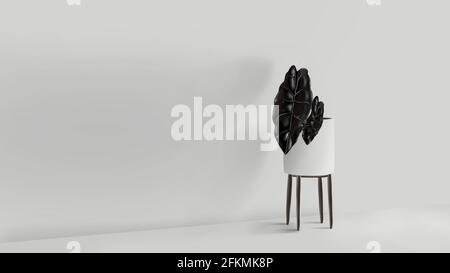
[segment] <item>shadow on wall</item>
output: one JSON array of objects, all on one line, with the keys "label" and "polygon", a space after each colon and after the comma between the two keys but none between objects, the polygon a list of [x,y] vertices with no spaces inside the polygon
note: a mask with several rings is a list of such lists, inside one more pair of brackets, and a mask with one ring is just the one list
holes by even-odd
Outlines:
[{"label": "shadow on wall", "polygon": [[[211,222],[223,221],[234,216],[241,211],[242,207],[249,195],[253,185],[258,182],[254,178],[260,171],[264,154],[259,148],[259,141],[247,141],[179,142],[172,143],[171,154],[168,158],[173,159],[176,166],[181,166],[176,173],[170,175],[169,181],[181,179],[178,190],[180,194],[189,193],[184,203],[189,205],[193,198],[202,200],[201,203],[191,202],[193,210],[187,209],[184,219],[188,222],[202,214],[201,219]],[[259,97],[267,86],[272,67],[268,62],[256,59],[249,59],[239,62],[211,69],[209,80],[197,84],[203,99],[203,104],[217,104],[221,106],[228,104],[256,104]],[[192,105],[192,97],[186,99],[188,105]],[[171,168],[169,163],[167,167],[169,172]],[[271,105],[272,101],[264,103]]]},{"label": "shadow on wall", "polygon": [[263,157],[258,141],[174,141],[170,135],[172,123],[177,119],[170,117],[172,106],[184,103],[192,108],[194,96],[202,96],[204,105],[255,104],[266,88],[274,89],[267,84],[274,66],[268,61],[256,57],[242,60],[210,64],[195,64],[138,60],[115,62],[109,60],[88,65],[80,62],[48,64],[48,69],[35,72],[32,79],[35,90],[42,90],[39,96],[28,94],[29,90],[19,84],[12,87],[25,94],[24,107],[28,116],[10,121],[16,125],[8,137],[15,140],[9,151],[17,160],[11,164],[30,165],[29,171],[25,173],[14,167],[4,176],[11,181],[26,181],[26,184],[12,185],[2,191],[20,191],[20,197],[5,197],[3,204],[15,203],[17,211],[13,208],[8,212],[2,241],[11,241],[139,230],[164,227],[213,223],[252,218],[242,209],[256,181],[254,174],[260,172]]}]

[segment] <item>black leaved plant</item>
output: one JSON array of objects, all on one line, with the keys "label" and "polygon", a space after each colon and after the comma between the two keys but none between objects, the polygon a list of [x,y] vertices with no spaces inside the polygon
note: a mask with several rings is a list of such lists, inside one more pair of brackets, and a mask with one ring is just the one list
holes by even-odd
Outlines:
[{"label": "black leaved plant", "polygon": [[317,96],[313,100],[313,94],[311,89],[310,80],[307,69],[302,68],[297,71],[295,66],[291,66],[284,79],[274,100],[274,105],[278,107],[278,111],[274,111],[272,119],[275,125],[275,136],[278,143],[283,152],[287,154],[296,142],[302,132],[302,137],[306,144],[310,143],[318,133],[323,123],[324,105]]}]

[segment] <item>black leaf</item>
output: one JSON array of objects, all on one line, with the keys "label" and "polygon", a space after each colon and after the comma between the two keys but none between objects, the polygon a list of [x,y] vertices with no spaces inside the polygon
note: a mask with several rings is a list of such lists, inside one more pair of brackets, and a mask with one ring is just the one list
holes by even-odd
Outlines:
[{"label": "black leaf", "polygon": [[318,133],[322,125],[323,121],[324,110],[324,106],[323,102],[319,101],[319,98],[316,96],[313,101],[312,106],[311,114],[307,120],[306,124],[304,127],[302,135],[303,139],[307,145],[311,142]]},{"label": "black leaf", "polygon": [[303,68],[297,71],[295,66],[292,66],[286,74],[284,82],[280,85],[278,93],[275,98],[274,103],[278,107],[278,111],[274,111],[274,114],[272,118],[275,125],[275,136],[278,143],[283,152],[287,154],[292,147],[296,142],[298,137],[305,126],[312,107],[312,100],[313,96],[310,85],[310,79],[307,69]]}]

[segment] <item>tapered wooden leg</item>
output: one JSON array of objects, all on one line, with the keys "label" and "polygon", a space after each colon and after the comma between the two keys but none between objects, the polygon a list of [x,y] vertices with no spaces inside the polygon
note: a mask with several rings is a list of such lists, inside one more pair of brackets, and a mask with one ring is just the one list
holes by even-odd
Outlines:
[{"label": "tapered wooden leg", "polygon": [[297,199],[296,197],[297,201],[296,205],[297,213],[297,230],[301,229],[300,228],[300,204],[301,186],[301,179],[299,175],[297,178]]},{"label": "tapered wooden leg", "polygon": [[287,188],[287,195],[286,212],[286,224],[289,225],[290,219],[290,210],[291,204],[292,186],[292,176],[290,175],[288,175]]},{"label": "tapered wooden leg", "polygon": [[332,202],[333,204],[332,195],[332,178],[331,174],[329,175],[328,176],[328,197],[329,209],[330,225],[330,229],[332,229],[333,225],[333,207]]},{"label": "tapered wooden leg", "polygon": [[323,223],[323,190],[322,181],[322,177],[319,177],[318,180],[318,187],[319,203],[320,219],[320,223]]}]

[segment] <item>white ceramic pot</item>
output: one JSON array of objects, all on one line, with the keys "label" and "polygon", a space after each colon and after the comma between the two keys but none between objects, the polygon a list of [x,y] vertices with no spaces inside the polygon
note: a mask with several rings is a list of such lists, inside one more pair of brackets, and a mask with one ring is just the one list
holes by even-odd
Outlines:
[{"label": "white ceramic pot", "polygon": [[286,155],[284,155],[284,173],[297,176],[325,176],[334,173],[335,161],[335,142],[334,119],[330,118],[324,118],[322,126],[318,133],[309,145],[305,143],[300,135],[296,143]]}]

